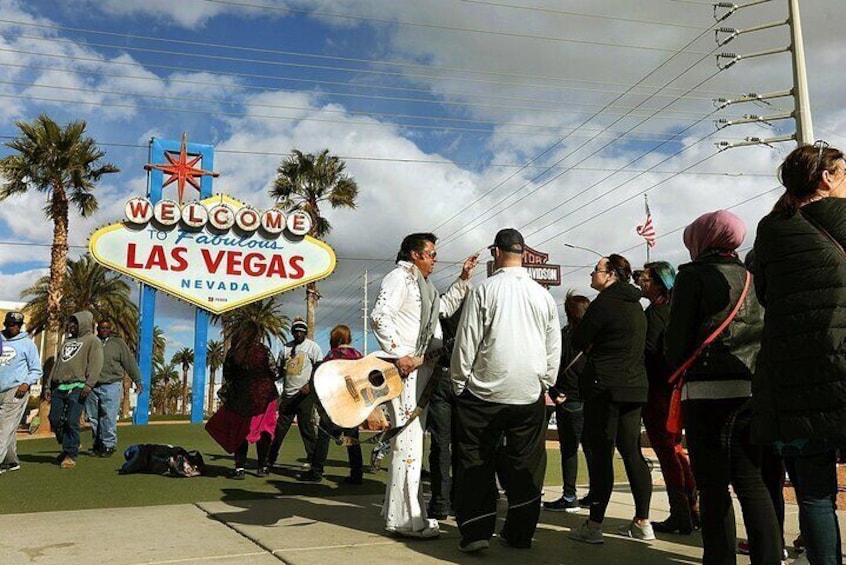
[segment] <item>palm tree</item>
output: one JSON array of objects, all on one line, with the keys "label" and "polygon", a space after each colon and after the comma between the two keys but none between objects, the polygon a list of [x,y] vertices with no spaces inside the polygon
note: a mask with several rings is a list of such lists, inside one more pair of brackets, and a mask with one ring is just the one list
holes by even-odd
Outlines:
[{"label": "palm tree", "polygon": [[270,345],[273,338],[282,341],[286,341],[290,325],[290,319],[282,314],[282,306],[280,298],[275,296],[248,304],[221,316],[224,339],[229,341],[232,348],[257,340]]},{"label": "palm tree", "polygon": [[[169,405],[173,402],[173,412],[175,412],[175,402],[180,394],[179,388],[171,385],[175,382],[178,383],[179,379],[179,375],[174,363],[165,364],[161,363],[155,363],[154,369],[151,381],[151,400],[154,410],[158,407],[161,414],[166,413]],[[172,393],[176,390],[176,396]]]},{"label": "palm tree", "polygon": [[105,153],[99,149],[93,139],[85,135],[86,122],[82,121],[70,123],[63,129],[46,115],[40,115],[33,123],[15,122],[21,134],[5,145],[16,153],[0,158],[0,174],[7,181],[0,186],[0,202],[14,195],[21,195],[33,189],[48,195],[44,213],[53,222],[53,239],[51,253],[49,286],[47,297],[46,322],[49,356],[55,355],[57,338],[61,323],[61,304],[68,249],[69,212],[72,205],[85,218],[97,210],[98,202],[93,192],[96,183],[106,174],[118,172],[118,168],[110,163],[98,164]]},{"label": "palm tree", "polygon": [[[68,249],[69,212],[72,205],[84,218],[98,209],[98,202],[93,192],[96,183],[106,174],[118,172],[118,168],[110,163],[98,163],[105,153],[99,149],[93,139],[85,135],[85,121],[72,122],[63,129],[46,115],[41,115],[32,123],[15,121],[21,134],[5,144],[14,153],[0,159],[0,175],[5,181],[0,186],[0,203],[13,195],[24,194],[33,189],[46,194],[47,202],[43,211],[53,224],[49,286],[47,294],[45,366],[50,370],[54,362],[61,322],[61,306]],[[40,431],[49,431],[48,404],[43,400],[40,407]],[[49,371],[44,371],[45,379]]]},{"label": "palm tree", "polygon": [[194,361],[194,351],[190,348],[185,347],[173,355],[171,362],[172,364],[177,365],[181,364],[183,374],[182,397],[182,414],[186,413],[188,394],[188,372]]},{"label": "palm tree", "polygon": [[[355,209],[358,186],[355,180],[344,172],[346,165],[339,157],[329,154],[329,150],[325,149],[317,155],[302,152],[294,148],[291,154],[282,161],[277,170],[277,176],[270,190],[271,197],[275,198],[278,207],[287,210],[301,210],[307,212],[312,220],[312,228],[308,235],[322,240],[331,230],[330,222],[321,214],[320,205],[327,201],[333,209],[341,207]],[[320,296],[315,282],[310,282],[306,288],[308,337],[313,339],[315,327],[315,310]]]},{"label": "palm tree", "polygon": [[[86,254],[75,260],[68,260],[62,291],[62,301],[60,309],[60,318],[65,321],[73,313],[83,310],[91,311],[96,321],[107,319],[111,321],[116,333],[126,340],[131,349],[136,349],[138,341],[138,310],[131,298],[133,289],[126,279],[95,262],[90,255]],[[21,292],[21,297],[27,299],[28,327],[32,333],[39,333],[45,330],[48,322],[47,316],[50,284],[50,276],[44,276],[37,280],[34,285]]]},{"label": "palm tree", "polygon": [[153,329],[153,362],[162,365],[164,364],[164,360],[166,344],[166,339],[162,330],[158,325],[155,325]]},{"label": "palm tree", "polygon": [[206,360],[210,373],[207,407],[207,412],[211,414],[214,410],[214,392],[216,372],[223,364],[225,356],[225,351],[223,342],[219,340],[211,340],[207,342],[207,353]]}]

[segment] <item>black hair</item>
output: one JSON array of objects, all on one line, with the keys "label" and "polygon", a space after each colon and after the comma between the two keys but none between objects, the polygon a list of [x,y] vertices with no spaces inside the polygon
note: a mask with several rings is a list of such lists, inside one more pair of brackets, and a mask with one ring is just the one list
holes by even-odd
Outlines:
[{"label": "black hair", "polygon": [[631,279],[632,273],[630,262],[624,257],[618,254],[611,254],[607,256],[608,266],[615,274],[618,280],[627,282]]},{"label": "black hair", "polygon": [[426,246],[426,242],[430,242],[434,245],[437,241],[437,237],[433,233],[425,232],[408,234],[403,240],[401,244],[400,249],[397,255],[396,261],[411,261],[411,251],[423,252]]}]

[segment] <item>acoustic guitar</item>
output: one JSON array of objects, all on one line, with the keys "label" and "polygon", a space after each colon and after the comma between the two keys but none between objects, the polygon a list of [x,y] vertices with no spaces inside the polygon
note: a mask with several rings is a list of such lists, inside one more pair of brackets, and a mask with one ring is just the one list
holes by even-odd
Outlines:
[{"label": "acoustic guitar", "polygon": [[[344,428],[356,427],[365,421],[374,408],[400,395],[403,385],[403,381],[396,366],[388,360],[380,358],[381,352],[376,352],[357,360],[345,360],[341,359],[326,361],[317,368],[313,380],[314,389],[326,413],[334,424]],[[448,348],[444,347],[427,353],[422,359],[423,363],[436,359],[446,352]]]}]

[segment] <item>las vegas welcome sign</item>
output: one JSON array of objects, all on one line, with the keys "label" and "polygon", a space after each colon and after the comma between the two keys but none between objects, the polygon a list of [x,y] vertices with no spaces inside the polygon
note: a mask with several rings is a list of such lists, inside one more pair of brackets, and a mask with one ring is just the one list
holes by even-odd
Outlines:
[{"label": "las vegas welcome sign", "polygon": [[134,198],[125,203],[125,221],[104,227],[93,233],[89,241],[89,253],[102,265],[143,282],[168,294],[216,314],[220,314],[244,305],[327,277],[335,268],[336,259],[333,250],[323,242],[306,235],[312,226],[310,216],[300,210],[288,214],[272,208],[263,212],[225,195],[215,195],[209,198],[180,205],[172,200],[161,200],[155,205],[145,198]]}]

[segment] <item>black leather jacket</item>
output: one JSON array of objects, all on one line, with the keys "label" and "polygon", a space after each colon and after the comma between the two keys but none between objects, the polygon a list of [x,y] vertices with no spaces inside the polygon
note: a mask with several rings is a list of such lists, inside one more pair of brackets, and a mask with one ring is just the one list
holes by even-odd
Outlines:
[{"label": "black leather jacket", "polygon": [[[665,353],[672,366],[677,367],[684,363],[705,340],[721,325],[737,304],[745,284],[747,270],[735,256],[726,253],[712,252],[705,254],[695,261],[681,266],[674,286],[670,318],[665,335]],[[750,287],[740,311],[728,326],[700,355],[685,375],[686,382],[751,379],[760,345],[763,323],[763,312],[750,282]]]}]

